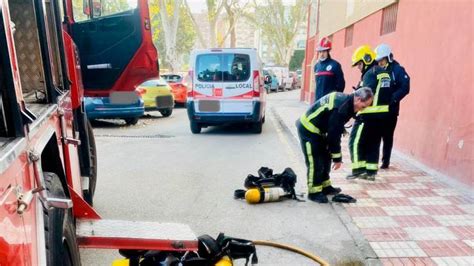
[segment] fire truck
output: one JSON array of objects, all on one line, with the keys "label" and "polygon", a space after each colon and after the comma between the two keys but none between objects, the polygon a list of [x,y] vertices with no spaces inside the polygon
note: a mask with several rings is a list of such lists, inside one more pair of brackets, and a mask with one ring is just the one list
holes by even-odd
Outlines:
[{"label": "fire truck", "polygon": [[115,97],[119,102],[136,100],[135,86],[150,78],[158,76],[157,52],[152,42],[147,0],[136,0],[136,7],[111,13],[111,4],[129,3],[134,1],[89,0],[0,0],[0,231],[0,265],[80,265],[79,248],[100,248],[130,250],[144,249],[149,250],[192,251],[197,249],[198,241],[187,225],[108,220],[102,218],[92,206],[97,176],[97,153],[92,129],[84,110],[84,96],[97,97]]}]

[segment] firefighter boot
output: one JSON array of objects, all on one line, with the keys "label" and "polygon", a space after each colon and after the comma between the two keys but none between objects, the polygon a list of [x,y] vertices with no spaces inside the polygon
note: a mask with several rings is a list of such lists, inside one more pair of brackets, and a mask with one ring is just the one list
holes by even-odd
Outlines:
[{"label": "firefighter boot", "polygon": [[326,195],[322,192],[316,192],[318,193],[314,193],[308,194],[308,199],[315,202],[322,203],[328,203],[328,199]]},{"label": "firefighter boot", "polygon": [[323,194],[328,195],[334,195],[339,194],[342,190],[340,188],[336,187],[334,187],[330,185],[331,186],[324,187],[322,190]]}]

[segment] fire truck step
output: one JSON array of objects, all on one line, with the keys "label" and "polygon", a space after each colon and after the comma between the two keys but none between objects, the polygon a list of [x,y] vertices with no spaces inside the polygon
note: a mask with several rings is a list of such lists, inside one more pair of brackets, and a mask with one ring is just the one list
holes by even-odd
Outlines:
[{"label": "fire truck step", "polygon": [[195,251],[198,247],[198,243],[197,238],[188,225],[171,223],[145,222],[100,219],[94,220],[79,219],[76,223],[76,230],[77,240],[81,248],[116,249],[129,249],[175,251]]}]

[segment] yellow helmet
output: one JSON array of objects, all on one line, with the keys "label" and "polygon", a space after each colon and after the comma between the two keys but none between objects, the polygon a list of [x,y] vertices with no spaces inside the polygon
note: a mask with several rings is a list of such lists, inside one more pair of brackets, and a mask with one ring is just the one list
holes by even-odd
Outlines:
[{"label": "yellow helmet", "polygon": [[354,66],[360,61],[364,61],[362,62],[366,65],[370,65],[373,62],[375,57],[375,53],[374,53],[369,45],[362,45],[355,50],[352,56],[352,66]]}]

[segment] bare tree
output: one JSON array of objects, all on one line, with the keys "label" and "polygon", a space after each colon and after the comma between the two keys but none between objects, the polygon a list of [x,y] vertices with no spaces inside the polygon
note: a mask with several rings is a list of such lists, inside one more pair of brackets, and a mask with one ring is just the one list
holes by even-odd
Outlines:
[{"label": "bare tree", "polygon": [[274,58],[276,63],[278,64],[287,66],[293,54],[295,47],[295,39],[297,36],[299,28],[306,19],[307,10],[310,2],[309,0],[296,0],[294,6],[285,6],[282,0],[263,0],[259,1],[253,0],[253,5],[255,12],[250,14],[245,14],[246,19],[261,30],[263,37],[266,42],[274,47]]},{"label": "bare tree", "polygon": [[178,58],[176,42],[177,38],[177,33],[180,16],[180,8],[183,0],[173,0],[169,1],[163,0],[158,0],[159,8],[159,12],[161,20],[163,31],[165,36],[164,40],[165,42],[166,60],[169,64],[172,72],[176,71],[179,67],[179,58]]}]

